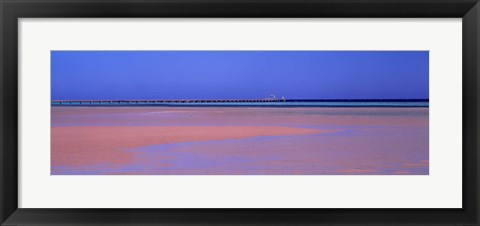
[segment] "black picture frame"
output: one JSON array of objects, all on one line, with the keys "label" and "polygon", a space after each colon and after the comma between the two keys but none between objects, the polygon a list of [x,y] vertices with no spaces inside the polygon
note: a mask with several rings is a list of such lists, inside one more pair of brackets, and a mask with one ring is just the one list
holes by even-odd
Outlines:
[{"label": "black picture frame", "polygon": [[[0,98],[0,218],[0,225],[340,225],[480,225],[479,210],[480,197],[479,192],[479,107],[480,5],[477,0],[232,0],[119,0],[115,1],[103,0],[0,0],[1,25]],[[384,18],[462,18],[463,72],[463,151],[463,208],[459,209],[30,209],[18,208],[18,80],[18,18],[88,18],[161,17],[207,17],[220,18],[235,17],[262,18],[291,17]]]}]

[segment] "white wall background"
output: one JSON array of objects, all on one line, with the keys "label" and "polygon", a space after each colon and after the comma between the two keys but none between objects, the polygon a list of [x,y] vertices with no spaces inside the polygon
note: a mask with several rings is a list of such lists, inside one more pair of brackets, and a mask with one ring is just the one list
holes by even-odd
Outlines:
[{"label": "white wall background", "polygon": [[[20,19],[19,24],[19,139],[19,208],[146,208],[263,207],[278,208],[289,207],[324,208],[461,208],[462,101],[461,80],[462,76],[461,19]],[[430,50],[430,175],[426,176],[186,176],[50,176],[50,50]]]}]

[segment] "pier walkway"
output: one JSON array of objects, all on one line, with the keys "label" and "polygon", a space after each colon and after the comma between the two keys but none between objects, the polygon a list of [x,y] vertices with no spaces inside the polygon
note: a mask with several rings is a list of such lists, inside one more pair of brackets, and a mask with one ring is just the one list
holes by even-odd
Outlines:
[{"label": "pier walkway", "polygon": [[119,104],[124,105],[147,104],[178,104],[187,103],[185,104],[192,103],[255,103],[278,102],[285,102],[285,100],[273,99],[240,99],[236,100],[53,100],[51,105],[112,105]]}]

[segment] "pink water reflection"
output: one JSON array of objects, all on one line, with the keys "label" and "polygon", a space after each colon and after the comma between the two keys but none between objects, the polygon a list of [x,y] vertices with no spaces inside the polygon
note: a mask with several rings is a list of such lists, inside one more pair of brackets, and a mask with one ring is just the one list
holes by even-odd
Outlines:
[{"label": "pink water reflection", "polygon": [[71,174],[203,175],[340,175],[384,174],[393,175],[428,175],[428,108],[258,108],[194,107],[52,107],[52,175]]}]

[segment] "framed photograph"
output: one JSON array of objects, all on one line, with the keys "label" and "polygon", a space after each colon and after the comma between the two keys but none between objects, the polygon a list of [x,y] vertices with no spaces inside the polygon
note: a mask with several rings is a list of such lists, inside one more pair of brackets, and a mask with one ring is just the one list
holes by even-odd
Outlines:
[{"label": "framed photograph", "polygon": [[124,1],[56,0],[19,1],[1,0],[1,74],[0,225],[267,225],[371,225],[479,225],[479,46],[480,6],[477,0],[349,1],[345,0],[199,1],[170,0]]}]

